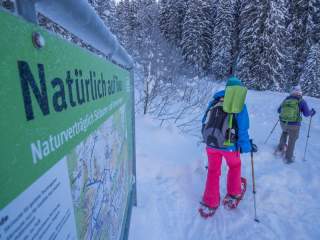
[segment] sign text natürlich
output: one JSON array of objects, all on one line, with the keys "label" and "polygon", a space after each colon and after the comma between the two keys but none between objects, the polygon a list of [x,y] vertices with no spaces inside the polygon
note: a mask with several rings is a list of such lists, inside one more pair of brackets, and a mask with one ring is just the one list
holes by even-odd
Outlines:
[{"label": "sign text nat\u00fcrlich", "polygon": [[[89,75],[85,77],[81,69],[76,69],[73,71],[66,71],[65,81],[58,77],[53,78],[50,83],[52,84],[47,86],[45,68],[41,63],[37,64],[39,84],[35,79],[29,65],[26,61],[18,61],[18,67],[23,98],[26,118],[29,121],[35,119],[33,105],[31,94],[33,94],[38,105],[41,111],[44,116],[49,115],[52,109],[56,112],[61,112],[68,109],[68,107],[74,107],[109,96],[122,91],[122,83],[115,74],[112,80],[105,80],[102,73],[98,74],[94,71],[89,71]],[[51,97],[53,106],[50,106],[49,97]],[[52,88],[53,91],[48,91],[48,87]]]}]

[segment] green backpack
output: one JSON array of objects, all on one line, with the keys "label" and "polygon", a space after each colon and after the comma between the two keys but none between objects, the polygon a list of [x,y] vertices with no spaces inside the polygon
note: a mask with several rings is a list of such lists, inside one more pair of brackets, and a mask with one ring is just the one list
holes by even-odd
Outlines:
[{"label": "green backpack", "polygon": [[302,118],[300,114],[300,110],[299,106],[300,100],[296,99],[285,99],[281,105],[280,120],[283,122],[301,122]]}]

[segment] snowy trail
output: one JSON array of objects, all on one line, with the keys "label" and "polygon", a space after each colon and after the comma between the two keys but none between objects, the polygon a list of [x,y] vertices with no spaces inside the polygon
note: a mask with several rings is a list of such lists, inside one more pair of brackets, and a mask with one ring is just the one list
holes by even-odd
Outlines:
[{"label": "snowy trail", "polygon": [[[158,123],[148,118],[141,118],[137,120],[137,159],[138,207],[133,209],[130,231],[130,240],[147,240],[218,239],[320,239],[320,163],[318,156],[320,152],[320,99],[306,98],[310,106],[314,107],[318,113],[314,118],[306,162],[302,162],[308,127],[308,119],[304,119],[296,147],[296,160],[294,164],[288,165],[284,164],[281,159],[274,156],[273,152],[281,133],[279,125],[267,144],[262,145],[277,119],[276,110],[279,104],[286,95],[281,93],[249,91],[247,101],[251,124],[250,135],[259,147],[259,152],[254,156],[255,166],[257,196],[257,212],[261,223],[255,223],[253,219],[254,215],[250,158],[249,154],[242,154],[242,175],[248,179],[247,191],[244,199],[236,210],[231,211],[220,207],[216,214],[213,218],[205,220],[199,217],[197,210],[203,192],[206,175],[205,164],[206,158],[203,145],[197,147],[197,138],[179,134],[178,130],[174,127],[160,128]],[[226,164],[223,165],[220,190],[222,198],[226,191]]]}]

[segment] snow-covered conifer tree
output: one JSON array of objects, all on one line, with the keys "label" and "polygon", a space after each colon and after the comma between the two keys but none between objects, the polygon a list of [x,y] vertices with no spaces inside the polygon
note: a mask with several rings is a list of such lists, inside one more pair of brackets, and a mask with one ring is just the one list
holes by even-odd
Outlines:
[{"label": "snow-covered conifer tree", "polygon": [[300,79],[302,87],[305,93],[311,96],[320,97],[320,1],[316,0],[310,0],[308,9],[307,30],[307,43],[306,45],[309,50],[308,55],[306,61],[304,65],[303,71]]},{"label": "snow-covered conifer tree", "polygon": [[259,83],[261,89],[267,89],[280,90],[286,86],[286,79],[284,76],[285,60],[286,62],[285,54],[286,52],[284,43],[287,38],[286,25],[286,19],[287,9],[286,0],[280,0],[276,1],[269,1],[267,8],[267,14],[264,25],[264,30],[262,33],[261,42],[262,40],[262,49],[260,57],[260,69],[261,73],[259,74],[261,79]]},{"label": "snow-covered conifer tree", "polygon": [[185,59],[189,64],[193,65],[198,73],[206,71],[210,62],[212,43],[211,39],[212,37],[212,6],[209,0],[202,0],[198,1],[189,1],[188,7],[183,26],[183,31],[181,45],[183,55]]},{"label": "snow-covered conifer tree", "polygon": [[235,15],[235,0],[226,0],[217,2],[217,14],[214,23],[214,27],[212,43],[211,68],[213,74],[218,81],[225,78],[233,72],[232,68],[234,63],[233,47],[233,41],[234,33],[236,28]]},{"label": "snow-covered conifer tree", "polygon": [[320,41],[320,1],[318,0],[309,0],[308,17],[307,23],[308,41],[309,44],[313,44]]},{"label": "snow-covered conifer tree", "polygon": [[263,20],[266,16],[265,11],[265,1],[259,0],[244,0],[241,5],[240,11],[239,22],[239,52],[236,60],[235,75],[239,77],[249,88],[260,89],[260,82],[264,80],[260,76],[260,60],[262,45],[261,34],[263,30]]},{"label": "snow-covered conifer tree", "polygon": [[320,98],[320,43],[318,42],[319,43],[313,45],[310,49],[301,77],[301,82],[302,88],[305,94],[316,97]]},{"label": "snow-covered conifer tree", "polygon": [[161,0],[160,3],[160,27],[162,35],[171,43],[175,44],[174,45],[179,47],[182,37],[182,30],[183,22],[186,12],[186,4],[187,0]]},{"label": "snow-covered conifer tree", "polygon": [[93,6],[97,13],[104,22],[107,27],[112,31],[114,31],[115,25],[116,24],[115,21],[116,7],[115,0],[89,0],[89,3]]},{"label": "snow-covered conifer tree", "polygon": [[288,87],[295,85],[299,82],[300,76],[304,66],[308,52],[307,45],[307,34],[306,25],[308,14],[308,0],[293,0],[289,2],[289,22],[287,28],[289,33],[287,41],[285,43],[287,51],[286,56],[285,78],[287,79],[287,83]]},{"label": "snow-covered conifer tree", "polygon": [[135,1],[126,0],[122,0],[117,4],[116,9],[116,20],[115,33],[119,39],[122,45],[127,49],[130,54],[134,55],[135,42],[135,38],[137,30],[137,25],[136,12],[137,10]]}]

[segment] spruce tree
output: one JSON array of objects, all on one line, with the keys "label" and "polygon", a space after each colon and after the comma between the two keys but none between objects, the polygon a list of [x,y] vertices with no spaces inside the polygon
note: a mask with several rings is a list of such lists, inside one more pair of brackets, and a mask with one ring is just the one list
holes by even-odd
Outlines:
[{"label": "spruce tree", "polygon": [[308,41],[308,45],[311,45],[315,43],[320,41],[320,1],[318,0],[309,0],[308,17],[307,23]]},{"label": "spruce tree", "polygon": [[184,57],[187,62],[195,67],[197,73],[201,74],[207,70],[210,60],[212,44],[211,40],[212,36],[212,8],[209,0],[202,0],[198,1],[189,1],[188,7],[184,21],[183,27],[183,31],[181,45],[182,53]]},{"label": "spruce tree", "polygon": [[136,12],[137,10],[135,1],[123,0],[122,0],[117,4],[116,9],[116,16],[115,33],[116,35],[119,39],[121,43],[128,51],[131,55],[135,56],[135,52],[134,49],[136,44],[135,39],[138,27],[136,16]]},{"label": "spruce tree", "polygon": [[89,2],[93,7],[95,9],[97,13],[104,22],[107,27],[111,30],[113,30],[115,26],[115,21],[116,7],[115,0],[89,0]]},{"label": "spruce tree", "polygon": [[264,81],[263,76],[260,76],[260,62],[262,46],[262,40],[261,38],[263,30],[264,25],[263,24],[266,17],[265,10],[265,1],[259,0],[244,0],[241,5],[240,11],[239,22],[239,53],[236,60],[235,75],[239,77],[246,85],[247,87],[257,89],[261,89],[260,83]]},{"label": "spruce tree", "polygon": [[185,17],[187,5],[187,0],[161,0],[160,3],[160,29],[162,34],[165,38],[168,41],[178,47],[180,46],[180,43],[182,39],[182,35],[183,21]]},{"label": "spruce tree", "polygon": [[261,71],[260,76],[263,76],[264,80],[260,82],[261,89],[267,89],[280,90],[286,86],[286,80],[284,76],[285,60],[286,62],[285,53],[286,53],[285,48],[284,42],[287,38],[286,25],[286,12],[287,8],[285,0],[280,0],[276,1],[269,1],[267,8],[267,16],[265,20],[264,26],[264,30],[261,37],[262,43],[262,48],[260,64],[260,69]]},{"label": "spruce tree", "polygon": [[234,33],[236,28],[235,15],[235,0],[225,0],[223,1],[219,1],[217,5],[217,14],[214,22],[214,26],[212,43],[211,66],[211,70],[214,76],[218,80],[224,79],[232,73],[232,69],[234,64],[233,45],[233,41]]},{"label": "spruce tree", "polygon": [[306,45],[308,50],[308,55],[305,62],[302,74],[300,79],[301,83],[303,89],[306,94],[311,96],[320,97],[320,37],[320,2],[317,0],[310,0],[309,2],[307,24],[306,28],[307,34],[307,41]]},{"label": "spruce tree", "polygon": [[287,27],[290,34],[286,43],[287,52],[286,56],[287,60],[286,68],[286,72],[285,76],[287,80],[287,85],[290,86],[295,85],[299,83],[300,76],[304,67],[304,63],[305,63],[308,52],[307,41],[307,29],[306,27],[308,15],[308,0],[293,0],[289,2],[289,15],[290,15],[288,27]]},{"label": "spruce tree", "polygon": [[302,72],[301,79],[301,85],[303,90],[305,94],[316,97],[320,98],[320,48],[320,44],[319,42],[316,44],[312,45],[312,47],[311,47],[308,55],[307,60],[304,66],[304,71]]}]

